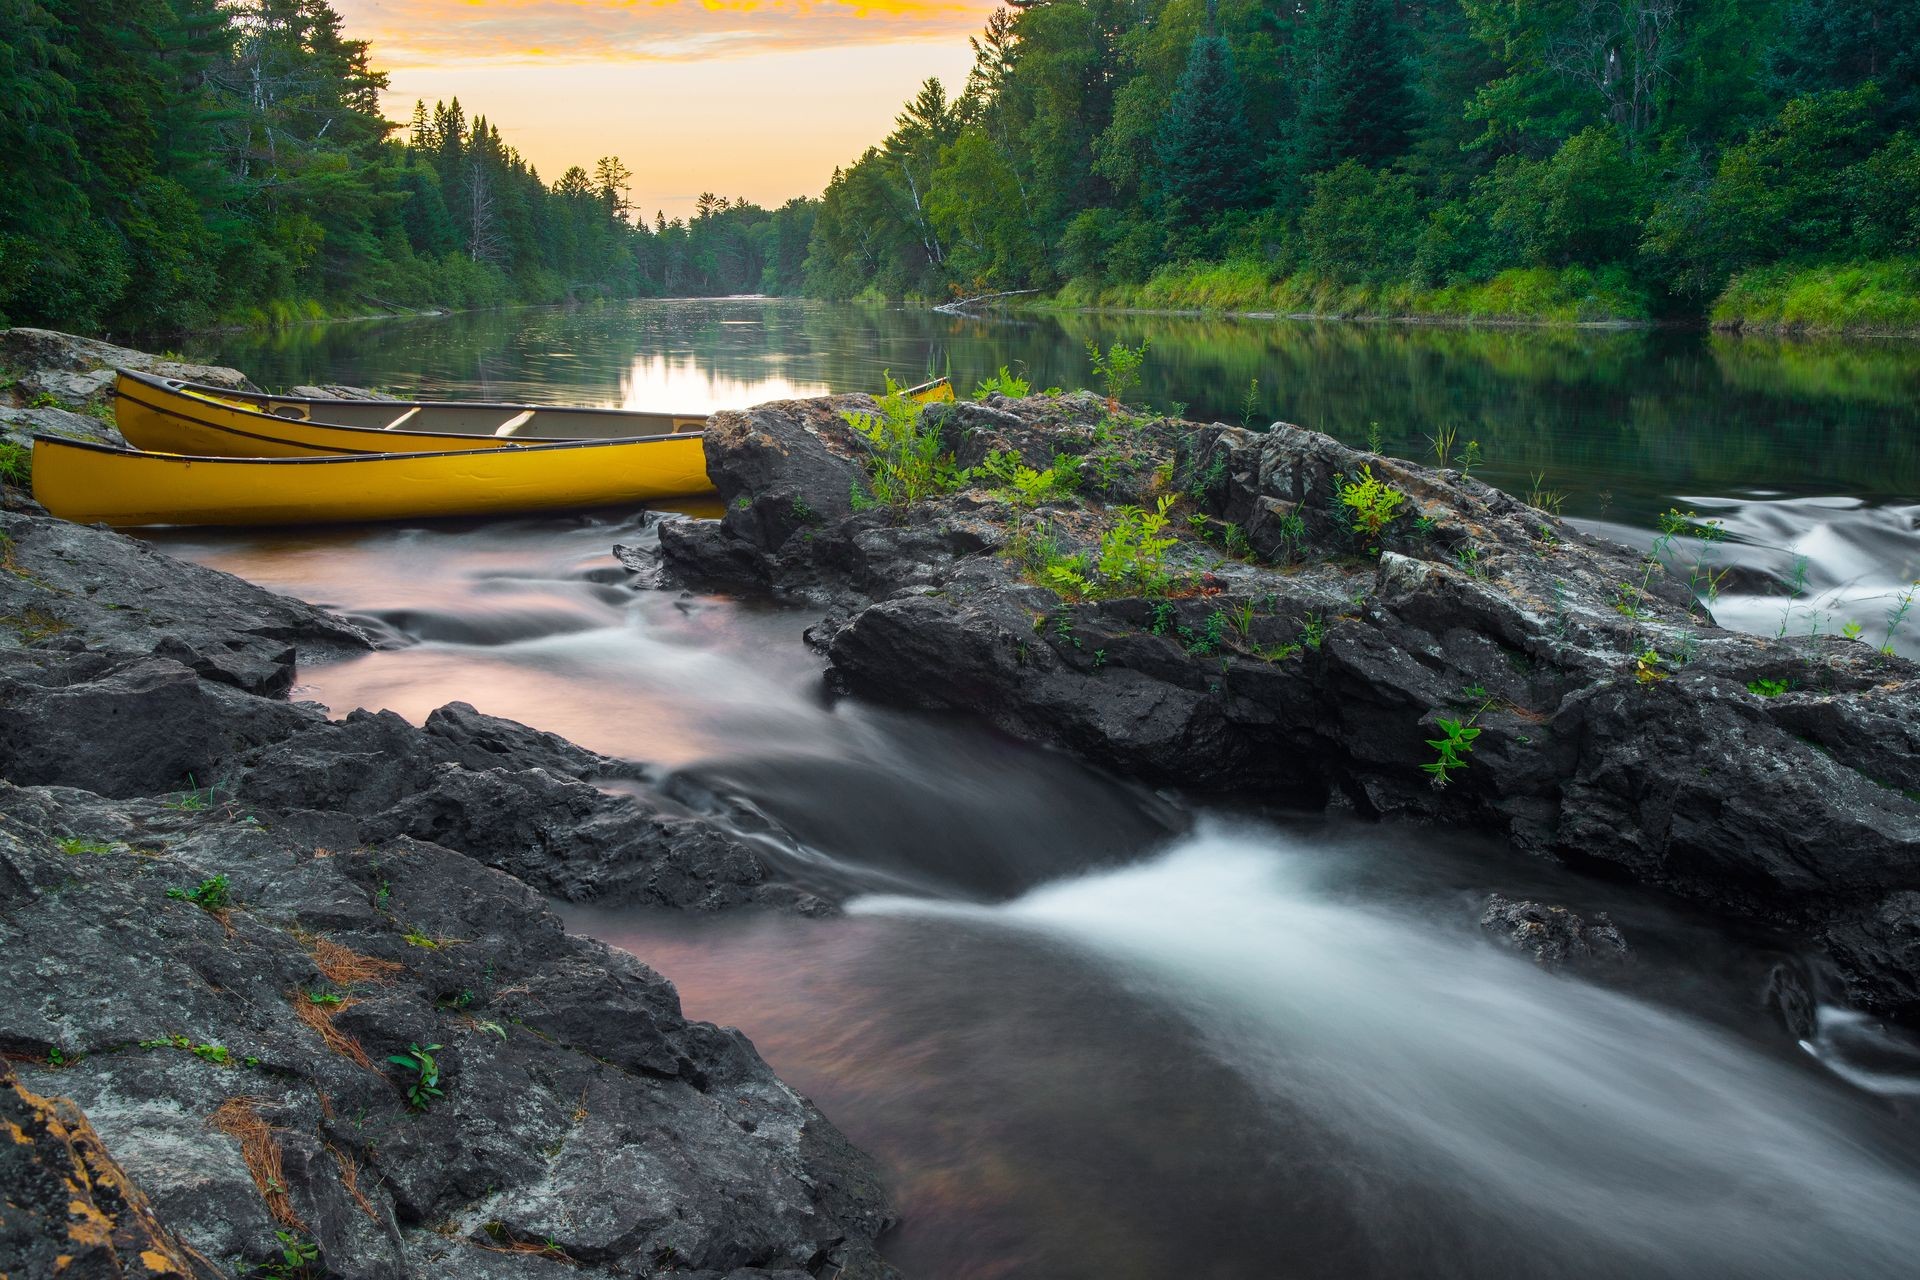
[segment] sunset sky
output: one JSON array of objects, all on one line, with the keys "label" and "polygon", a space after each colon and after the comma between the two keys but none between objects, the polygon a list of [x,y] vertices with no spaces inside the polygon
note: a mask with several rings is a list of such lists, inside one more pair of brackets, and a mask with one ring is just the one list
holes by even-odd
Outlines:
[{"label": "sunset sky", "polygon": [[387,115],[406,122],[414,101],[459,97],[468,114],[484,113],[550,183],[573,163],[590,169],[599,155],[618,154],[635,173],[633,200],[650,220],[656,208],[683,217],[703,190],[773,205],[795,195],[818,195],[833,171],[885,135],[901,105],[927,76],[938,76],[957,92],[972,61],[967,36],[977,33],[994,7],[993,0],[883,0],[861,5],[821,0],[334,0],[351,36],[372,41],[374,65],[390,73]]}]

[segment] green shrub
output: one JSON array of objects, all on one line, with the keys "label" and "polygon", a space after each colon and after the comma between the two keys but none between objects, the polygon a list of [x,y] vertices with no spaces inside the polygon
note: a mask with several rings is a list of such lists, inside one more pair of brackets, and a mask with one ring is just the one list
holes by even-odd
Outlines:
[{"label": "green shrub", "polygon": [[997,372],[976,385],[972,397],[977,401],[982,401],[995,393],[1011,398],[1023,398],[1030,393],[1030,381],[1012,374],[1007,365],[1001,365]]},{"label": "green shrub", "polygon": [[30,486],[32,469],[31,452],[27,446],[9,441],[0,441],[0,481],[24,488]]},{"label": "green shrub", "polygon": [[900,508],[959,488],[969,480],[969,472],[955,467],[951,454],[942,452],[938,428],[921,426],[922,407],[905,394],[905,388],[895,382],[889,372],[886,376],[886,393],[877,402],[878,413],[843,411],[842,417],[868,447],[868,467],[873,503]]}]

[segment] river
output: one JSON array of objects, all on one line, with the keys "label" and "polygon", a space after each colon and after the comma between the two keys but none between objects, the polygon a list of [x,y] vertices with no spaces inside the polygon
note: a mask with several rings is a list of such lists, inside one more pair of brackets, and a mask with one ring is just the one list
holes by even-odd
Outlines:
[{"label": "river", "polygon": [[[647,764],[649,794],[733,825],[799,881],[852,900],[844,917],[695,919],[567,907],[570,925],[631,949],[676,980],[690,1014],[743,1028],[771,1064],[886,1167],[903,1215],[887,1254],[912,1277],[1889,1277],[1910,1275],[1920,1206],[1920,1051],[1836,1006],[1798,1043],[1762,1007],[1768,974],[1795,956],[1645,892],[1585,879],[1471,837],[1152,794],[968,723],[830,697],[799,634],[809,616],[766,605],[635,586],[608,552],[654,536],[636,513],[324,531],[162,534],[169,549],[364,619],[394,643],[368,656],[303,672],[297,696],[415,717],[456,698]],[[1288,419],[1413,455],[1440,424],[1481,442],[1487,478],[1525,489],[1540,470],[1585,526],[1640,541],[1670,505],[1724,519],[1739,588],[1719,602],[1722,619],[1756,630],[1881,626],[1893,592],[1920,572],[1919,350],[1749,346],[1695,334],[1421,330],[1155,317],[1040,316],[976,322],[905,310],[728,300],[450,317],[209,338],[186,354],[240,366],[268,385],[332,379],[425,394],[702,409],[950,370],[963,385],[1006,362],[1044,385],[1085,383],[1085,341],[1151,340],[1149,398],[1206,418]],[[1613,914],[1638,957],[1624,980],[1604,985],[1543,973],[1478,936],[1478,900],[1495,889]]]}]

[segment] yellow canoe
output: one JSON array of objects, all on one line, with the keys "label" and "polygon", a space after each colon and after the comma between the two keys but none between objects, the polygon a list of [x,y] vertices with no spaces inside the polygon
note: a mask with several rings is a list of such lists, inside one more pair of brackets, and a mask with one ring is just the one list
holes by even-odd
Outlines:
[{"label": "yellow canoe", "polygon": [[[115,412],[120,431],[131,444],[144,451],[215,457],[292,457],[495,449],[505,443],[625,439],[702,431],[707,415],[469,402],[319,400],[235,392],[121,369],[116,383]],[[942,378],[908,390],[907,394],[922,403],[954,398],[949,380]]]},{"label": "yellow canoe", "polygon": [[210,458],[130,451],[47,436],[35,436],[32,479],[34,497],[54,515],[80,523],[103,522],[113,525],[264,525],[471,516],[587,508],[710,493],[701,434],[671,434],[638,440],[588,441],[421,453],[285,458]]},{"label": "yellow canoe", "polygon": [[116,380],[115,416],[123,437],[145,451],[215,457],[283,457],[489,450],[511,443],[630,439],[703,431],[707,415],[465,402],[316,400],[235,392],[121,369]]}]

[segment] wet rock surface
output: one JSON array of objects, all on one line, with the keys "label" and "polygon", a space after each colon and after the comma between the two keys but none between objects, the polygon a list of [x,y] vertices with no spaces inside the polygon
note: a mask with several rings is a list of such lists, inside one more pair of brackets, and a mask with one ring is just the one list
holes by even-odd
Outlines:
[{"label": "wet rock surface", "polygon": [[[151,797],[117,801],[74,789],[0,785],[0,879],[7,887],[0,962],[11,996],[0,1008],[0,1045],[26,1089],[72,1098],[162,1221],[227,1272],[277,1253],[276,1231],[312,1240],[332,1277],[522,1274],[547,1261],[619,1276],[788,1272],[885,1275],[869,1246],[888,1214],[870,1167],[811,1106],[781,1084],[740,1035],[684,1019],[671,984],[629,955],[567,934],[528,886],[448,849],[402,836],[363,845],[352,822],[325,813],[250,814],[226,805],[196,812]],[[435,1056],[438,1094],[408,1100],[421,1074],[386,1060],[419,1048]]]},{"label": "wet rock surface", "polygon": [[[341,619],[113,533],[28,514],[0,512],[0,982],[0,1048],[32,1095],[70,1098],[128,1178],[128,1205],[149,1194],[153,1226],[188,1251],[174,1272],[125,1265],[147,1220],[123,1208],[83,1274],[224,1274],[278,1258],[282,1232],[319,1250],[314,1273],[346,1277],[592,1275],[669,1277],[892,1275],[871,1248],[890,1212],[870,1162],[774,1076],[740,1035],[684,1019],[671,984],[631,956],[566,935],[539,895],[706,910],[748,905],[820,912],[827,905],[771,879],[759,857],[723,829],[635,794],[641,767],[454,703],[417,726],[387,712],[330,720],[321,707],[287,700],[298,664],[368,650],[370,638]],[[28,1274],[54,1218],[19,1218],[10,1205],[0,1224],[0,1274]],[[405,1071],[385,1059],[433,1044],[443,1094],[411,1107]]]},{"label": "wet rock surface", "polygon": [[1589,921],[1565,907],[1532,900],[1518,900],[1495,894],[1486,899],[1480,921],[1481,928],[1498,943],[1529,955],[1543,968],[1554,970],[1565,968],[1596,970],[1625,962],[1631,953],[1620,929],[1602,912]]},{"label": "wet rock surface", "polygon": [[[825,616],[809,633],[844,688],[905,705],[974,710],[1001,727],[1146,780],[1498,830],[1523,851],[1663,887],[1734,918],[1761,922],[1824,949],[1842,968],[1853,1000],[1911,1021],[1920,1017],[1920,905],[1911,889],[1920,841],[1920,686],[1913,664],[1841,638],[1773,640],[1718,629],[1703,598],[1714,549],[1685,522],[1654,553],[1605,542],[1462,473],[1369,455],[1286,423],[1265,432],[1111,414],[1099,398],[1082,395],[940,406],[927,410],[959,467],[1000,450],[1039,470],[1063,453],[1080,457],[1081,494],[1024,509],[984,483],[904,508],[854,509],[868,451],[840,413],[873,408],[865,396],[773,405],[716,415],[707,437],[708,468],[728,506],[725,519],[663,526],[664,566],[690,583],[779,593],[817,603]],[[1170,498],[1167,565],[1180,581],[1164,598],[1117,590],[1069,600],[1037,582],[1036,538],[1090,570],[1117,503],[1149,508]],[[1404,496],[1377,535],[1358,531],[1340,490],[1369,474]],[[1440,785],[1432,770],[1446,721],[1476,732]]]}]

